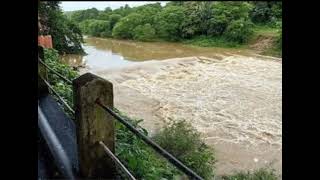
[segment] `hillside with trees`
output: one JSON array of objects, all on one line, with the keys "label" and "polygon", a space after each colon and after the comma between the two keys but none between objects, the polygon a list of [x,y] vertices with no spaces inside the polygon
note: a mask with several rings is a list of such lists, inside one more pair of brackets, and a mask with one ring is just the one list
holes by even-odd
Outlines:
[{"label": "hillside with trees", "polygon": [[225,2],[194,1],[169,2],[163,7],[158,3],[148,4],[141,6],[132,8],[127,5],[118,9],[113,10],[108,7],[104,10],[100,11],[95,8],[84,10],[75,11],[68,14],[69,20],[78,24],[83,34],[98,37],[110,38],[127,39],[142,41],[167,41],[184,42],[201,46],[222,46],[235,47],[241,45],[247,44],[262,33],[271,29],[274,36],[273,42],[278,51],[281,51],[281,43],[282,13],[282,2],[233,2],[229,1]]}]

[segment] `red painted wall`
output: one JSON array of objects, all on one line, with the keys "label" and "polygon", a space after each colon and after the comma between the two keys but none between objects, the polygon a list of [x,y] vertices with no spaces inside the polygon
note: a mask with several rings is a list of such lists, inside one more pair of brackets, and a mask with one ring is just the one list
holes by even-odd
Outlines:
[{"label": "red painted wall", "polygon": [[42,36],[38,36],[38,45],[43,47],[46,48],[53,48],[52,43],[52,39],[51,35],[45,35],[47,36],[40,35]]}]

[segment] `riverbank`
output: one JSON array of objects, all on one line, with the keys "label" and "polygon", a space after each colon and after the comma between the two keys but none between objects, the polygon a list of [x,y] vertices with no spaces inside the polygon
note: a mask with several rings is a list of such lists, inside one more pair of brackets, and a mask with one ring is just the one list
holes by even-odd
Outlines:
[{"label": "riverbank", "polygon": [[220,58],[192,57],[178,58],[159,61],[147,61],[121,68],[98,71],[94,72],[114,83],[115,106],[132,117],[144,119],[141,125],[153,133],[157,132],[169,119],[185,119],[193,124],[196,129],[201,132],[203,138],[207,144],[215,148],[218,160],[216,167],[217,174],[230,174],[235,171],[242,170],[251,170],[271,165],[280,175],[282,171],[282,148],[281,89],[282,85],[281,76],[281,59],[264,57],[250,57],[239,55],[231,55],[225,56],[221,55]]}]

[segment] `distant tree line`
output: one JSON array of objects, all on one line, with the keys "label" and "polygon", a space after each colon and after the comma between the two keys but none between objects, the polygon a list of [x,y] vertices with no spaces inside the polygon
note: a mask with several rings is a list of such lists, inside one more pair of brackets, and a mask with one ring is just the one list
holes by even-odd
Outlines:
[{"label": "distant tree line", "polygon": [[267,2],[255,1],[250,2],[240,1],[181,1],[169,2],[163,7],[158,3],[148,4],[137,7],[130,7],[127,5],[113,10],[108,7],[101,11],[94,8],[63,13],[59,6],[59,1],[39,1],[39,6],[38,10],[41,26],[44,27],[40,34],[50,34],[53,39],[53,46],[60,54],[65,53],[84,53],[81,44],[83,40],[82,34],[98,37],[109,37],[123,39],[130,39],[142,41],[155,41],[159,40],[170,41],[177,41],[193,39],[198,37],[211,38],[219,38],[225,41],[240,44],[247,42],[253,32],[253,25],[259,25],[275,27],[280,29],[282,20],[282,2],[274,1]]},{"label": "distant tree line", "polygon": [[143,41],[163,40],[170,41],[177,41],[185,39],[190,39],[199,36],[218,37],[224,37],[225,40],[235,42],[240,44],[246,42],[252,33],[252,26],[256,24],[276,27],[281,25],[282,11],[282,2],[253,2],[227,1],[223,2],[207,1],[176,1],[167,3],[163,8],[159,3],[149,4],[132,8],[127,5],[114,10],[110,9],[109,7],[102,11],[100,11],[95,8],[71,12],[68,16],[71,21],[77,23],[84,34],[99,37],[111,37],[123,39],[131,39]]}]

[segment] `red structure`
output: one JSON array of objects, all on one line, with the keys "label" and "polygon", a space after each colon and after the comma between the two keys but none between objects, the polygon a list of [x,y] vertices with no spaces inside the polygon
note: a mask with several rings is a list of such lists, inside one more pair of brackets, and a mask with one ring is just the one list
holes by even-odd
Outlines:
[{"label": "red structure", "polygon": [[40,17],[38,13],[38,45],[43,47],[44,48],[53,48],[52,42],[52,38],[51,35],[39,35],[39,33],[42,34],[46,31],[47,28],[40,23]]},{"label": "red structure", "polygon": [[44,35],[46,36],[41,35],[39,36],[38,37],[38,45],[43,47],[46,48],[53,48],[52,43],[52,39],[51,35]]}]

